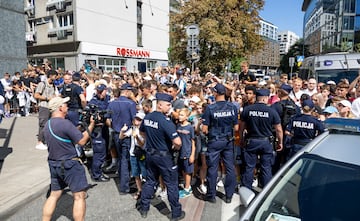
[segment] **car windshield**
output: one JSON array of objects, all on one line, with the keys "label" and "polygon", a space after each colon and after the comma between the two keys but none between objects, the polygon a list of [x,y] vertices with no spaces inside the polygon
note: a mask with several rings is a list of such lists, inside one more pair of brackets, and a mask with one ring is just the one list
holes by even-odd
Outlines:
[{"label": "car windshield", "polygon": [[327,159],[314,155],[304,153],[303,157],[299,158],[290,168],[278,181],[271,191],[263,199],[259,204],[258,212],[254,214],[251,220],[267,221],[274,220],[280,221],[305,220],[352,220],[357,219],[360,209],[360,204],[358,201],[360,198],[360,167],[355,165],[343,163]]}]

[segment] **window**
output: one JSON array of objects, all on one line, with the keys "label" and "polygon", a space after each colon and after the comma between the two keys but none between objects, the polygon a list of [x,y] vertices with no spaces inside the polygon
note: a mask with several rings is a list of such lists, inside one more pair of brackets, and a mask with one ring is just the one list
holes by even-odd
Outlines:
[{"label": "window", "polygon": [[125,69],[126,69],[126,59],[119,59],[103,57],[99,57],[99,68],[106,71],[119,71]]},{"label": "window", "polygon": [[73,15],[71,12],[70,14],[64,15],[60,15],[56,18],[58,18],[58,27],[68,27],[73,25]]}]

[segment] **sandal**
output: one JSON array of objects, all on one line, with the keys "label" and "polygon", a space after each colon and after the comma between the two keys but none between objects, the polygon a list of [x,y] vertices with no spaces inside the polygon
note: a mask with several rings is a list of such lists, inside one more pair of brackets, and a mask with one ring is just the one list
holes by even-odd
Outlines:
[{"label": "sandal", "polygon": [[136,194],[133,196],[135,200],[139,199],[139,198],[141,194],[141,192],[136,192],[138,193],[134,193]]}]

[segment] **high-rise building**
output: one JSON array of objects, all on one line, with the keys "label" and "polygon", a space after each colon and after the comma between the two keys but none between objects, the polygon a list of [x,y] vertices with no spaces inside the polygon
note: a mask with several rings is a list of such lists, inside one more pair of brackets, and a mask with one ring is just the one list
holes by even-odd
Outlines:
[{"label": "high-rise building", "polygon": [[309,51],[313,54],[340,51],[348,51],[346,52],[360,51],[360,0],[304,0],[302,6],[302,11],[304,11],[304,36],[305,44],[309,45]]},{"label": "high-rise building", "polygon": [[264,20],[260,20],[260,25],[261,25],[260,29],[258,33],[263,37],[265,44],[262,50],[255,54],[251,53],[251,54],[248,58],[250,64],[250,68],[255,69],[259,69],[264,72],[268,72],[270,70],[274,70],[278,68],[280,64],[279,46],[279,42],[277,40],[278,31],[278,27]]},{"label": "high-rise building", "polygon": [[260,27],[259,34],[262,36],[266,37],[270,39],[277,40],[278,31],[278,27],[269,22],[262,19],[260,21]]},{"label": "high-rise building", "polygon": [[289,50],[291,46],[295,44],[299,39],[299,35],[298,37],[294,32],[288,31],[282,31],[278,33],[278,40],[280,44],[280,55],[284,55],[284,54],[288,53]]},{"label": "high-rise building", "polygon": [[36,64],[41,63],[46,59],[51,61],[54,67],[58,67],[68,70],[78,70],[84,65],[93,64],[105,71],[119,71],[123,70],[144,72],[160,65],[168,65],[169,33],[169,0],[154,1],[134,0],[129,1],[109,0],[104,1],[92,0],[25,0],[26,24],[26,38],[29,61]]},{"label": "high-rise building", "polygon": [[7,72],[11,74],[17,71],[21,71],[22,69],[27,67],[26,50],[25,38],[24,31],[25,33],[24,11],[24,4],[23,0],[13,0],[11,1],[0,1],[0,28],[1,32],[0,37],[0,76]]}]

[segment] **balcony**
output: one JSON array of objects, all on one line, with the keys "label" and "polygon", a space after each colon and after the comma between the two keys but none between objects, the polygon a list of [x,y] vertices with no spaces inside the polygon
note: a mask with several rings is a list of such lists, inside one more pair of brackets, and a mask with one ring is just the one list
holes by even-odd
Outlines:
[{"label": "balcony", "polygon": [[27,14],[29,18],[34,18],[35,16],[35,8],[33,4],[29,4],[25,7],[24,8],[24,12]]},{"label": "balcony", "polygon": [[67,5],[65,0],[48,0],[46,4],[46,7],[50,10],[54,8],[55,10],[56,8],[56,12],[62,12],[66,11],[66,5]]},{"label": "balcony", "polygon": [[67,36],[73,32],[73,25],[68,25],[70,26],[66,26],[55,28],[49,29],[48,32],[48,36],[53,37],[57,37],[58,41],[59,40],[67,39]]}]

